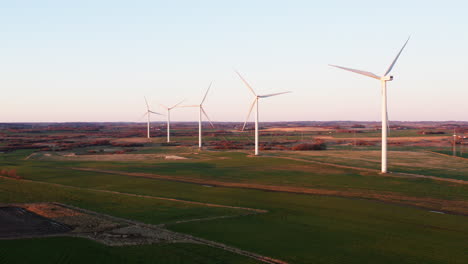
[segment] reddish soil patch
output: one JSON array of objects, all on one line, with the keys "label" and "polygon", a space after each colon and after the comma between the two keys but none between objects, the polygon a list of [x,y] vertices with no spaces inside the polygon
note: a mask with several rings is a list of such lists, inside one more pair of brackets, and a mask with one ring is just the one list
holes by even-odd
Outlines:
[{"label": "reddish soil patch", "polygon": [[328,128],[312,127],[271,127],[273,128],[262,129],[261,132],[270,131],[277,132],[275,131],[288,132],[302,131],[313,132],[327,132],[333,130]]},{"label": "reddish soil patch", "polygon": [[51,218],[56,218],[63,217],[72,216],[83,215],[80,212],[63,207],[60,207],[54,204],[46,203],[35,203],[33,204],[26,204],[22,205],[23,208],[27,210],[35,213],[44,217]]}]

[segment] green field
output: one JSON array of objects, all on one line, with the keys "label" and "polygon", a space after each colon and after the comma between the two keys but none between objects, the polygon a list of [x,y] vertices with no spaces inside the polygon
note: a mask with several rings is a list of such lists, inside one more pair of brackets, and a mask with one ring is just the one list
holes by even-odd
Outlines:
[{"label": "green field", "polygon": [[[358,168],[379,169],[379,153],[371,150],[350,151],[288,152],[267,152],[261,157],[251,157],[245,152],[199,151],[185,147],[163,147],[153,144],[141,149],[139,153],[167,153],[189,158],[185,160],[163,160],[126,162],[61,160],[42,157],[24,160],[31,152],[26,150],[0,155],[0,168],[16,168],[19,175],[34,182],[1,179],[0,184],[0,202],[57,201],[100,212],[153,224],[167,224],[168,229],[193,235],[292,263],[466,263],[468,256],[468,222],[466,216],[435,213],[430,211],[449,211],[449,205],[457,204],[455,211],[467,215],[468,185],[442,181],[409,177],[391,177]],[[247,263],[247,259],[221,250],[187,244],[156,245],[137,247],[125,247],[121,251],[81,239],[60,238],[1,241],[0,252],[9,252],[0,257],[0,263],[11,263],[13,253],[25,246],[32,247],[37,244],[64,247],[50,258],[65,263],[94,262],[86,256],[76,252],[86,247],[96,256],[94,264],[104,261],[124,262],[134,255],[142,263],[150,263],[160,257],[160,263]],[[467,180],[468,164],[467,160],[416,150],[390,152],[389,166],[392,171],[427,175],[450,179]],[[278,191],[274,192],[242,187],[214,187],[186,182],[144,178],[112,173],[72,170],[76,167],[111,170],[116,172],[145,173],[202,181],[312,189],[342,192],[344,197],[338,194],[331,196],[298,194]],[[111,191],[224,205],[264,209],[267,213],[243,216],[244,211],[228,208],[211,207],[112,193],[102,191]],[[394,199],[390,203],[374,195],[391,195],[403,199],[419,199],[428,203],[413,205]],[[232,218],[175,224],[175,221],[224,215],[237,216]],[[47,259],[48,253],[38,250],[31,255]],[[361,194],[365,199],[344,196],[347,192]],[[64,244],[76,244],[76,250],[65,248]],[[333,165],[351,166],[346,168]]]},{"label": "green field", "polygon": [[119,247],[108,247],[89,240],[78,238],[66,238],[59,237],[55,238],[27,239],[5,241],[0,240],[0,263],[17,263],[19,264],[28,263],[107,263],[111,264],[118,263],[146,263],[150,264],[154,263],[167,264],[212,264],[227,263],[232,264],[259,263],[250,259],[224,251],[204,246],[192,244],[172,244],[150,245]]}]

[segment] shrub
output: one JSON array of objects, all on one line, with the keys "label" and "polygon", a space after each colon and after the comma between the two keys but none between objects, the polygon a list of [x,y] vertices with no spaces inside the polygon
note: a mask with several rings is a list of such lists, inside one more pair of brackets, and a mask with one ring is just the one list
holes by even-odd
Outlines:
[{"label": "shrub", "polygon": [[418,134],[425,135],[434,135],[441,134],[445,134],[445,132],[443,131],[418,131]]},{"label": "shrub", "polygon": [[6,170],[7,169],[2,169],[1,173],[6,176],[17,179],[21,179],[21,177],[17,175],[17,173],[16,169]]},{"label": "shrub", "polygon": [[12,169],[8,171],[8,176],[11,177],[16,177],[17,176],[16,171],[16,169]]},{"label": "shrub", "polygon": [[292,147],[292,150],[297,151],[315,150],[326,150],[326,144],[322,142],[323,143],[316,143],[312,144],[310,143],[306,143],[298,144]]},{"label": "shrub", "polygon": [[181,144],[177,143],[169,142],[165,142],[160,144],[162,146],[178,146]]},{"label": "shrub", "polygon": [[357,140],[355,143],[355,145],[360,146],[374,146],[378,144],[376,142],[361,140]]}]

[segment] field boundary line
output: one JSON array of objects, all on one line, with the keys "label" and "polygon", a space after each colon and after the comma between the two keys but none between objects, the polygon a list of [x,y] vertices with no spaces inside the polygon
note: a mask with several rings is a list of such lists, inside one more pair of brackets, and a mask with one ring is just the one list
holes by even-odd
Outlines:
[{"label": "field boundary line", "polygon": [[[409,205],[417,208],[441,211],[448,214],[468,215],[468,201],[458,200],[447,200],[427,197],[407,196],[389,192],[362,192],[350,190],[336,190],[312,188],[306,187],[288,186],[266,185],[251,183],[243,183],[225,182],[210,180],[205,180],[176,177],[165,176],[147,173],[140,173],[117,171],[88,168],[82,168],[83,171],[89,171],[133,177],[139,177],[157,180],[161,180],[202,185],[210,185],[219,187],[247,189],[264,191],[290,193],[297,194],[314,195],[329,196],[345,198],[363,199],[384,202],[401,205]],[[80,170],[78,167],[73,169]]]},{"label": "field boundary line", "polygon": [[446,157],[455,158],[461,159],[464,160],[468,160],[468,158],[457,156],[455,156],[447,154],[436,152],[428,150],[423,151],[429,153],[434,154],[435,154]]},{"label": "field boundary line", "polygon": [[403,178],[411,177],[416,178],[423,178],[454,183],[463,184],[468,184],[468,181],[456,179],[425,175],[409,173],[399,172],[390,172],[382,174],[380,170],[368,168],[350,166],[324,162],[304,159],[288,157],[278,157],[276,158],[286,159],[311,163],[317,164],[324,165],[332,166],[340,168],[351,169],[361,171],[365,171],[378,173],[382,176],[396,177]]},{"label": "field boundary line", "polygon": [[256,213],[268,213],[268,210],[252,208],[245,207],[241,207],[225,205],[192,201],[185,200],[172,198],[163,197],[146,195],[142,195],[122,192],[107,190],[90,188],[86,188],[74,186],[48,182],[32,180],[28,179],[15,179],[10,177],[2,176],[0,174],[0,178],[12,180],[23,181],[48,185],[70,188],[78,190],[85,190],[106,193],[136,197],[142,198],[162,200],[176,202],[205,206],[210,207],[225,208],[241,210],[250,211]]},{"label": "field boundary line", "polygon": [[[149,224],[135,220],[114,216],[104,213],[102,213],[67,204],[56,202],[46,202],[48,203],[57,205],[66,208],[90,215],[109,220],[113,222],[123,223],[130,225],[138,226],[154,230],[163,233],[168,233],[174,236],[175,241],[170,243],[187,243],[200,244],[219,249],[254,259],[261,262],[269,264],[288,264],[287,262],[277,259],[269,257],[218,242],[190,235],[191,234],[182,233],[167,229],[162,226],[158,225]],[[20,239],[25,238],[60,237],[77,237],[84,238],[96,241],[96,240],[88,236],[81,234],[61,233],[59,234],[37,235],[20,237]],[[0,240],[14,240],[19,238],[15,237],[13,238],[1,238]],[[15,205],[13,202],[8,205]],[[21,206],[18,202],[16,205]]]},{"label": "field boundary line", "polygon": [[35,155],[37,154],[34,152],[32,153],[23,159],[24,160],[30,160],[28,159]]},{"label": "field boundary line", "polygon": [[217,248],[237,254],[252,258],[265,263],[272,264],[288,264],[287,262],[280,260],[272,258],[248,251],[244,250],[221,243],[193,236],[192,235],[178,232],[167,229],[159,225],[147,224],[139,221],[118,217],[113,216],[106,214],[77,207],[66,204],[58,203],[54,203],[62,206],[89,214],[110,219],[114,221],[120,221],[125,223],[130,224],[141,226],[155,230],[161,230],[165,232],[170,232],[187,240],[197,243]]},{"label": "field boundary line", "polygon": [[367,168],[350,166],[348,165],[343,165],[332,163],[325,162],[312,160],[302,159],[298,158],[288,157],[275,156],[275,158],[287,159],[291,160],[304,162],[317,164],[331,166],[340,168],[351,169],[356,170],[373,172],[380,173],[380,171],[376,169]]}]

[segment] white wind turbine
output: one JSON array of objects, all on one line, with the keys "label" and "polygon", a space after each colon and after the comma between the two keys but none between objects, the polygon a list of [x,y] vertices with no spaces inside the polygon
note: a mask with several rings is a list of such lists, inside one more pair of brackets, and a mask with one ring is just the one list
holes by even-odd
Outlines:
[{"label": "white wind turbine", "polygon": [[208,93],[211,87],[212,83],[211,82],[200,104],[198,105],[193,105],[179,106],[182,107],[195,107],[199,108],[199,149],[203,148],[202,147],[202,113],[207,118],[212,128],[214,128],[214,126],[204,109],[203,106],[203,104],[206,99]]},{"label": "white wind turbine", "polygon": [[255,105],[256,105],[255,119],[255,155],[259,155],[258,145],[259,141],[259,125],[258,127],[259,121],[259,108],[258,103],[260,98],[265,98],[283,94],[288,93],[290,93],[290,91],[283,92],[270,94],[262,95],[257,95],[253,89],[249,84],[241,75],[238,71],[235,71],[242,81],[249,89],[255,97],[252,103],[250,108],[245,122],[242,129],[243,131],[252,111]]},{"label": "white wind turbine", "polygon": [[183,100],[171,107],[166,106],[161,104],[160,105],[167,110],[167,141],[169,144],[170,140],[170,111],[175,108],[182,103],[185,99]]},{"label": "white wind turbine", "polygon": [[381,113],[382,125],[382,136],[381,172],[386,174],[387,170],[387,145],[388,123],[387,100],[387,92],[386,90],[387,86],[387,82],[393,80],[393,76],[389,75],[400,55],[407,44],[410,38],[408,38],[399,52],[385,73],[381,76],[379,76],[370,72],[353,69],[339,66],[335,65],[330,65],[330,66],[353,72],[359,74],[363,75],[380,80],[382,88],[382,103],[381,107],[382,107]]},{"label": "white wind turbine", "polygon": [[151,110],[150,109],[149,105],[147,101],[146,97],[144,97],[147,109],[147,110],[143,117],[146,116],[147,116],[147,137],[149,140],[150,136],[150,116],[151,114],[162,115],[162,114],[155,112]]}]

